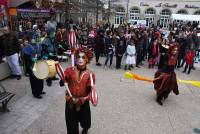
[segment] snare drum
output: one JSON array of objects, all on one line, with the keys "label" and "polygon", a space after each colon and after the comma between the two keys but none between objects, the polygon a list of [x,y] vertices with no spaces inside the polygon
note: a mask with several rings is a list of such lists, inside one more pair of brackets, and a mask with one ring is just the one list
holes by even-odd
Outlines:
[{"label": "snare drum", "polygon": [[55,64],[56,64],[54,60],[40,60],[42,61],[37,61],[34,65],[33,70],[33,74],[34,74],[36,78],[41,79],[51,78],[55,76],[56,75],[56,71]]}]

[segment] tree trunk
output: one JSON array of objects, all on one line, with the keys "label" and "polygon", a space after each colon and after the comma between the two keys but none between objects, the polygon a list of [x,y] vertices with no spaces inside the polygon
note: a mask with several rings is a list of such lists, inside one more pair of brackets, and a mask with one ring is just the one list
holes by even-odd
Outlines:
[{"label": "tree trunk", "polygon": [[96,0],[96,7],[97,5],[96,9],[97,7],[96,14],[96,25],[98,25],[98,21],[99,13],[99,0]]}]

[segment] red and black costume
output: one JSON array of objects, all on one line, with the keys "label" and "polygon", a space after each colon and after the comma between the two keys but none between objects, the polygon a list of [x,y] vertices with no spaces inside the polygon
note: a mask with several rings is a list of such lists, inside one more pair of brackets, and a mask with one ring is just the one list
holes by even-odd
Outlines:
[{"label": "red and black costume", "polygon": [[149,53],[149,68],[154,68],[155,61],[157,56],[158,56],[159,45],[156,39],[149,47],[148,49]]},{"label": "red and black costume", "polygon": [[[76,66],[67,68],[64,72],[64,80],[67,84],[70,92],[70,95],[66,90],[66,105],[65,114],[67,129],[67,133],[70,134],[79,134],[79,122],[83,129],[82,134],[87,134],[88,129],[91,127],[91,114],[89,100],[91,100],[92,89],[93,87],[92,82],[95,83],[95,74],[90,71],[86,68],[86,64],[88,63],[90,58],[91,52],[87,51],[87,52],[82,49],[80,49],[75,52],[75,56]],[[85,62],[86,63],[81,65],[84,65],[80,67],[79,64],[78,60],[80,56],[78,55],[82,52],[83,57],[86,57]]]},{"label": "red and black costume", "polygon": [[161,69],[158,70],[155,74],[154,87],[157,93],[157,97],[156,101],[161,105],[162,105],[162,99],[166,99],[171,91],[173,91],[177,96],[179,93],[178,86],[175,72],[174,71],[176,63],[176,55],[172,54],[172,52],[175,48],[177,46],[174,46],[170,48],[168,54],[167,54],[163,57],[164,63]]},{"label": "red and black costume", "polygon": [[[65,113],[67,129],[68,130],[68,134],[78,134],[79,132],[79,128],[78,123],[80,122],[81,127],[88,130],[91,126],[91,115],[90,110],[89,101],[84,98],[85,97],[87,97],[91,91],[90,71],[89,70],[85,70],[80,74],[79,70],[76,68],[70,67],[65,70],[65,77],[66,81],[68,84],[69,89],[71,93],[74,98],[79,98],[78,102],[75,104],[71,103],[71,97],[68,96],[68,94],[66,94],[66,109]],[[95,76],[93,73],[93,80],[95,80]],[[80,107],[80,110],[76,109]]]},{"label": "red and black costume", "polygon": [[[194,58],[195,58],[195,51],[192,50],[188,50],[186,51],[185,60],[186,61],[186,64],[183,73],[185,73],[187,70],[188,69],[188,72],[187,73],[190,74],[191,70],[193,67]],[[189,69],[188,68],[189,68]]]}]

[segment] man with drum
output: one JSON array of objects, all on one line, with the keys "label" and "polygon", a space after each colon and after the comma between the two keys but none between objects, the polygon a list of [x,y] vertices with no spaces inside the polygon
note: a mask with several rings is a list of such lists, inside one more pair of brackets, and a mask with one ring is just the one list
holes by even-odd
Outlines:
[{"label": "man with drum", "polygon": [[63,75],[65,76],[60,76],[62,80],[61,80],[59,85],[64,86],[65,81],[68,85],[68,87],[66,93],[66,105],[65,114],[67,129],[67,133],[70,134],[79,134],[79,121],[81,126],[83,128],[82,133],[83,134],[87,134],[88,130],[91,126],[91,114],[90,109],[89,100],[91,100],[91,102],[95,107],[97,104],[97,96],[96,92],[94,88],[95,74],[90,71],[87,69],[87,65],[91,59],[92,57],[92,51],[86,48],[79,48],[79,49],[75,51],[75,67],[67,67]]},{"label": "man with drum", "polygon": [[27,66],[27,73],[28,71],[31,87],[32,93],[35,98],[41,99],[42,97],[41,95],[46,93],[44,92],[43,91],[44,86],[43,82],[43,79],[40,79],[35,76],[34,71],[36,71],[36,68],[34,68],[34,64],[36,61],[41,59],[42,57],[41,52],[41,48],[39,44],[38,45],[34,39],[32,39],[30,45],[27,39],[25,39],[24,42],[26,44],[26,48],[25,46],[22,51],[23,53],[23,55],[28,63]]}]

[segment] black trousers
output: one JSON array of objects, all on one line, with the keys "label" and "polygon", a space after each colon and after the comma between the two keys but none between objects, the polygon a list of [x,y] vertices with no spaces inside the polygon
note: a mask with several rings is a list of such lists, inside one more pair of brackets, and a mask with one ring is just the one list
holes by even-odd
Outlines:
[{"label": "black trousers", "polygon": [[[186,73],[190,74],[191,70],[193,67],[192,63],[191,65],[186,64],[185,67],[184,72],[186,72],[188,70],[188,72]],[[188,68],[189,68],[190,69],[188,69]]]},{"label": "black trousers", "polygon": [[30,73],[31,69],[30,71],[30,66],[32,63],[31,58],[32,57],[28,55],[24,55],[23,59],[24,61],[24,65],[25,69],[24,67],[25,71],[24,69],[25,74],[26,74]]},{"label": "black trousers", "polygon": [[38,96],[42,93],[44,86],[43,80],[41,80],[37,78],[31,73],[30,72],[29,76],[31,87],[33,96],[37,97]]},{"label": "black trousers", "polygon": [[143,57],[142,52],[143,54],[143,50],[141,49],[137,51],[136,65],[137,67],[142,61]]},{"label": "black trousers", "polygon": [[67,134],[79,134],[79,121],[81,126],[84,129],[89,129],[91,126],[91,113],[90,108],[89,101],[87,101],[81,106],[79,111],[77,111],[75,106],[73,105],[72,107],[67,101],[66,104],[65,111],[65,115],[67,130]]},{"label": "black trousers", "polygon": [[110,67],[112,64],[113,58],[113,54],[107,54],[107,58],[106,59],[105,64],[106,66],[108,62],[110,59]]},{"label": "black trousers", "polygon": [[122,58],[124,56],[120,56],[116,55],[116,66],[117,70],[119,68],[121,68],[121,64]]},{"label": "black trousers", "polygon": [[164,98],[165,99],[167,99],[169,94],[170,94],[171,91],[169,90],[167,90],[161,93],[162,94],[157,94],[157,100],[161,100],[160,101]]},{"label": "black trousers", "polygon": [[95,50],[96,63],[100,62],[99,61],[99,59],[101,52],[99,50]]}]

